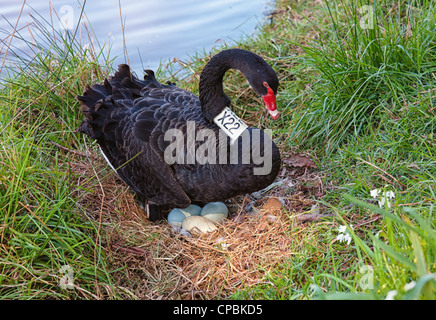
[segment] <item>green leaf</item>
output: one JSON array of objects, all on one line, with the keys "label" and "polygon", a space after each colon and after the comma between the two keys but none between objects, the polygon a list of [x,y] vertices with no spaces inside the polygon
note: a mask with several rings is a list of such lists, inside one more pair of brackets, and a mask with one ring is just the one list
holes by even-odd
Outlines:
[{"label": "green leaf", "polygon": [[417,266],[405,256],[403,254],[399,253],[392,247],[386,244],[382,241],[378,239],[373,236],[371,236],[375,244],[382,249],[391,257],[399,262],[408,268],[413,272],[417,273]]}]

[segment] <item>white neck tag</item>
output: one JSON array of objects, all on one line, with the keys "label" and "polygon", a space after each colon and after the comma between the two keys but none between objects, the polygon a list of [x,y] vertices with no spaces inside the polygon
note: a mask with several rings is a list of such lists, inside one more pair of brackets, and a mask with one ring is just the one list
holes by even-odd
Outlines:
[{"label": "white neck tag", "polygon": [[215,117],[213,121],[218,126],[231,138],[231,143],[235,142],[237,139],[248,126],[230,109],[227,107],[225,107],[222,112]]}]

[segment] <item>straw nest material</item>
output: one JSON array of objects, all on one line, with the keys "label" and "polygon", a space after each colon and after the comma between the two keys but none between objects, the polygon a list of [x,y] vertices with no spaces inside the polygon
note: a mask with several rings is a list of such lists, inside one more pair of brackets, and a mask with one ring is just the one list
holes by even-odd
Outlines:
[{"label": "straw nest material", "polygon": [[[208,234],[180,235],[165,220],[156,224],[148,221],[143,211],[136,203],[129,189],[115,174],[111,174],[97,156],[90,159],[78,159],[74,166],[76,185],[80,187],[80,204],[87,215],[97,223],[99,232],[97,236],[112,265],[117,286],[123,289],[127,297],[146,299],[209,299],[226,297],[234,291],[264,282],[266,273],[291,258],[294,238],[292,232],[293,225],[298,222],[295,218],[295,213],[311,207],[313,202],[295,187],[295,182],[284,167],[277,186],[265,192],[238,198],[227,203],[232,215],[216,230]],[[313,191],[322,193],[322,184],[316,184]],[[94,178],[89,180],[91,163],[94,170]],[[293,192],[289,194],[289,188],[293,188]]]}]

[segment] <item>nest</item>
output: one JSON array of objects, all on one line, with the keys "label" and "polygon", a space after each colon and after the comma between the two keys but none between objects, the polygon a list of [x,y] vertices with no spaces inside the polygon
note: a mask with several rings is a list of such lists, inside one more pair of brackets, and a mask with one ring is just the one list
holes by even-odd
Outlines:
[{"label": "nest", "polygon": [[[296,220],[295,212],[309,208],[314,203],[301,192],[288,193],[290,179],[280,178],[287,183],[256,197],[241,197],[228,204],[232,215],[213,232],[206,234],[196,234],[185,236],[177,233],[165,220],[155,224],[148,221],[143,211],[137,204],[127,186],[114,174],[107,172],[95,173],[95,179],[84,179],[90,176],[90,162],[83,158],[75,163],[73,170],[76,174],[75,183],[81,187],[79,193],[80,203],[86,214],[99,225],[98,241],[105,251],[110,262],[114,277],[125,298],[152,299],[209,299],[224,298],[235,291],[265,282],[265,275],[291,257],[295,239],[291,233]],[[94,168],[106,168],[102,162],[93,165]]]},{"label": "nest", "polygon": [[286,260],[293,253],[290,251],[292,238],[289,233],[289,219],[281,214],[280,210],[265,208],[245,216],[241,219],[238,214],[232,219],[226,220],[224,224],[219,226],[218,230],[206,235],[196,235],[192,237],[182,239],[184,248],[182,253],[183,257],[179,266],[181,274],[190,276],[185,278],[185,297],[190,298],[200,297],[209,298],[216,298],[241,288],[257,284],[263,280],[265,273]]}]

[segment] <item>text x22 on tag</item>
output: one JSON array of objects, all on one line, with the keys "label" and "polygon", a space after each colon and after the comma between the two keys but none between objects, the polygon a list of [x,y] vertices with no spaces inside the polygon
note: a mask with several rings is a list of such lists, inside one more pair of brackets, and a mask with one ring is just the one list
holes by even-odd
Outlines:
[{"label": "text x22 on tag", "polygon": [[232,145],[242,133],[248,126],[230,109],[227,106],[223,111],[214,118],[214,123],[224,131],[230,138]]}]

